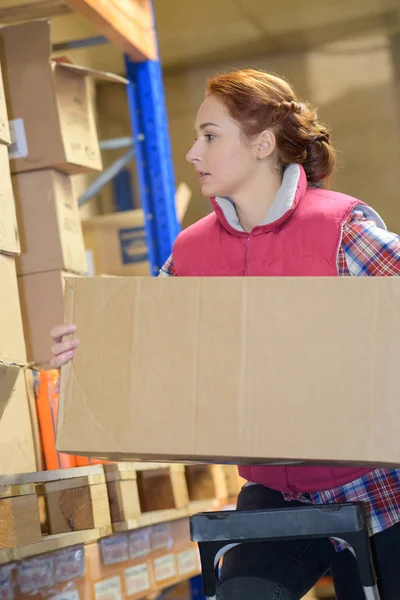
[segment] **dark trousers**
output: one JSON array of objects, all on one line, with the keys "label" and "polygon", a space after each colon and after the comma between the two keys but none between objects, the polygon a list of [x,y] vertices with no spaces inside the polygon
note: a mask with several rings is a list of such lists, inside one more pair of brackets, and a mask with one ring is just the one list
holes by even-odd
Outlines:
[{"label": "dark trousers", "polygon": [[[330,571],[334,582],[337,600],[365,600],[355,558],[349,550],[345,550],[337,552],[329,539],[306,539],[290,541],[244,544],[230,550],[226,555],[223,562],[217,600],[300,600],[317,582],[323,575]],[[378,579],[378,585],[382,600],[400,600],[400,523],[370,538]],[[251,485],[243,488],[238,497],[237,510],[253,510],[267,508],[289,506],[300,506],[301,502],[286,502],[280,493],[260,485]]]}]

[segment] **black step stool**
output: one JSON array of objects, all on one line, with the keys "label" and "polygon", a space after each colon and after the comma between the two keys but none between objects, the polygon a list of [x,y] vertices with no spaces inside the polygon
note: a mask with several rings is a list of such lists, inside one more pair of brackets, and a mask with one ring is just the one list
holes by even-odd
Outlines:
[{"label": "black step stool", "polygon": [[199,513],[190,518],[191,539],[198,544],[201,559],[203,587],[205,597],[211,600],[216,597],[218,565],[223,555],[229,550],[239,544],[307,538],[332,538],[346,542],[356,558],[365,594],[366,600],[380,600],[369,542],[365,510],[362,503],[346,503],[345,504],[307,505],[300,507],[294,507],[249,511],[228,511]]}]

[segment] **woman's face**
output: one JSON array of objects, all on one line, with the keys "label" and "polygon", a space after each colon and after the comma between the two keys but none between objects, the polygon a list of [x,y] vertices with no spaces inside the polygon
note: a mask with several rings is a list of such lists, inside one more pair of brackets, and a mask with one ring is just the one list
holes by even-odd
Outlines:
[{"label": "woman's face", "polygon": [[210,198],[215,196],[228,197],[233,197],[239,193],[242,186],[247,184],[256,171],[257,167],[257,157],[253,146],[244,140],[238,124],[230,116],[228,110],[219,100],[212,96],[208,96],[204,101],[198,112],[195,124],[195,141],[185,158],[193,164],[200,180],[203,195]]}]

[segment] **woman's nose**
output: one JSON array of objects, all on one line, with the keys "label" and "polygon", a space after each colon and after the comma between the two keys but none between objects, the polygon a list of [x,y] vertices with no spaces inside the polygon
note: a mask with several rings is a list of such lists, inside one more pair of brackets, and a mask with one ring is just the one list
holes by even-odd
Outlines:
[{"label": "woman's nose", "polygon": [[197,144],[197,140],[189,150],[186,155],[186,160],[191,163],[193,164],[199,161],[200,160],[199,155]]}]

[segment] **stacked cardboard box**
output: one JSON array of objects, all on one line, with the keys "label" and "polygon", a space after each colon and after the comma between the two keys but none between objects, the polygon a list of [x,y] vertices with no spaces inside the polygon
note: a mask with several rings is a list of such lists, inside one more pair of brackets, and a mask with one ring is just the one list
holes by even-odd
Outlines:
[{"label": "stacked cardboard box", "polygon": [[[96,216],[86,219],[82,222],[85,244],[88,249],[93,253],[94,270],[97,275],[103,274],[122,276],[145,276],[150,275],[150,270],[145,231],[144,214],[142,209],[131,210]],[[182,222],[190,202],[192,194],[190,188],[184,183],[180,183],[176,191],[175,202],[178,221]]]},{"label": "stacked cardboard box", "polygon": [[5,474],[36,470],[37,466],[37,433],[32,424],[31,412],[34,408],[27,393],[27,383],[29,379],[29,373],[25,367],[27,362],[16,273],[16,261],[20,252],[20,246],[8,156],[8,146],[11,142],[2,76],[0,72],[0,330],[1,334],[0,353],[0,436],[2,447],[0,455],[0,474]]},{"label": "stacked cardboard box", "polygon": [[47,20],[40,20],[0,29],[6,87],[6,96],[10,120],[11,142],[9,155],[21,242],[21,255],[16,262],[27,349],[28,361],[45,368],[50,364],[50,328],[63,320],[63,278],[65,274],[85,275],[87,271],[84,243],[77,200],[73,192],[71,176],[78,173],[102,171],[102,165],[89,78],[93,77],[126,83],[123,78],[73,65],[66,60],[52,61],[51,56],[50,24]]}]

